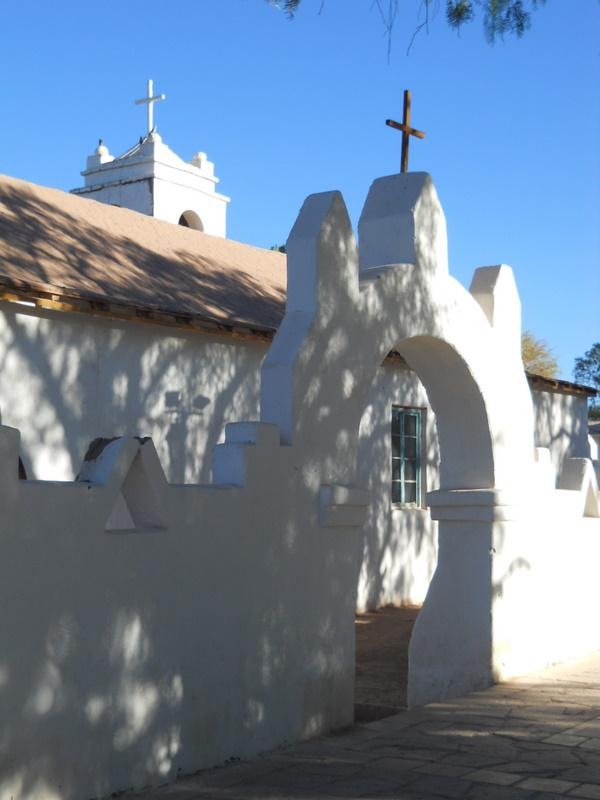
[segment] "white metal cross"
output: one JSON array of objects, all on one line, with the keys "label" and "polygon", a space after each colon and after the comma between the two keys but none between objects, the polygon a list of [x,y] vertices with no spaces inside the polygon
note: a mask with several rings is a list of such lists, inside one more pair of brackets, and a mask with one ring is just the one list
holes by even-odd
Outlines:
[{"label": "white metal cross", "polygon": [[148,127],[148,134],[152,133],[154,128],[153,119],[153,104],[167,99],[165,94],[153,96],[153,82],[150,78],[148,81],[148,96],[134,101],[136,105],[147,105]]}]

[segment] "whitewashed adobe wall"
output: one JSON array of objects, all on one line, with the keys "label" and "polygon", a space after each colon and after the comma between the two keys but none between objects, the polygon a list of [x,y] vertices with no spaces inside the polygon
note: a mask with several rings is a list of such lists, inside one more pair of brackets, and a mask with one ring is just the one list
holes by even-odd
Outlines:
[{"label": "whitewashed adobe wall", "polygon": [[532,392],[535,420],[535,442],[537,446],[549,448],[555,470],[560,471],[565,458],[589,456],[588,442],[587,397],[564,393],[537,390]]},{"label": "whitewashed adobe wall", "polygon": [[[222,436],[226,420],[256,417],[259,412],[259,371],[268,347],[264,342],[185,332],[163,326],[118,321],[86,315],[27,308],[14,303],[0,302],[0,401],[6,423],[21,430],[21,453],[30,476],[50,480],[73,480],[89,441],[97,434],[152,436],[170,482],[207,482],[210,477],[210,452]],[[386,363],[376,374],[361,424],[361,468],[366,482],[388,484],[389,424],[390,407],[394,404],[429,408],[425,389],[415,373],[394,363]],[[553,464],[559,472],[565,457],[587,457],[587,399],[569,394],[535,390],[532,394],[534,406],[535,444],[551,450]],[[433,413],[426,436],[428,449],[428,489],[438,484],[435,466],[439,458]]]},{"label": "whitewashed adobe wall", "polygon": [[[413,704],[488,684],[495,675],[598,646],[597,625],[571,626],[568,641],[545,635],[554,623],[557,578],[581,606],[585,624],[595,615],[597,586],[564,569],[565,530],[578,546],[567,565],[597,563],[599,497],[590,461],[569,460],[556,492],[546,453],[534,453],[531,401],[520,362],[518,300],[510,269],[478,270],[470,295],[446,274],[444,218],[429,176],[419,174],[383,178],[373,185],[361,220],[362,265],[340,194],[330,193],[308,197],[288,242],[290,279],[286,316],[263,365],[261,375],[261,422],[228,425],[225,442],[214,450],[212,487],[168,485],[151,441],[122,438],[93,444],[75,483],[17,481],[18,432],[0,427],[0,489],[3,509],[0,626],[4,639],[0,667],[0,715],[4,757],[0,765],[0,798],[48,797],[82,798],[174,776],[179,768],[186,771],[344,725],[352,718],[356,587],[361,555],[360,534],[369,497],[356,478],[359,429],[374,378],[386,353],[396,344],[424,378],[436,415],[441,447],[440,490],[429,495],[441,536],[438,566],[411,642],[409,688]],[[549,543],[541,503],[562,515]],[[531,585],[539,594],[523,614]],[[536,652],[530,647],[532,622],[536,624]]]},{"label": "whitewashed adobe wall", "polygon": [[[5,423],[21,431],[21,453],[28,475],[45,480],[73,480],[88,445],[96,435],[152,436],[168,481],[209,483],[212,448],[222,439],[225,421],[259,416],[259,371],[268,346],[260,342],[186,333],[161,326],[144,325],[0,303],[0,401]],[[416,374],[393,363],[387,363],[377,371],[360,425],[359,482],[370,490],[371,498],[364,529],[364,557],[359,582],[357,604],[359,611],[385,604],[420,603],[424,598],[437,560],[437,529],[426,509],[392,509],[390,491],[390,409],[393,404],[427,408],[426,489],[437,488],[439,452],[434,418],[423,386]],[[588,454],[582,434],[586,402],[570,396],[534,392],[535,444],[550,447],[555,465],[559,467],[565,455],[584,457]]]},{"label": "whitewashed adobe wall", "polygon": [[[4,755],[0,763],[0,798],[87,798],[134,785],[140,786],[233,757],[240,757],[351,722],[354,657],[353,627],[358,529],[319,529],[317,504],[303,491],[296,501],[290,448],[281,448],[276,428],[246,426],[230,428],[224,460],[233,453],[234,465],[216,467],[225,484],[244,481],[247,487],[167,486],[151,443],[122,438],[94,448],[76,483],[56,484],[16,480],[17,432],[0,428],[3,509],[0,623],[0,712]],[[134,530],[116,531],[115,505],[122,507],[125,498]]]},{"label": "whitewashed adobe wall", "polygon": [[153,216],[154,207],[153,188],[152,178],[143,178],[132,182],[115,182],[114,184],[91,189],[82,196],[92,200],[114,206],[132,209],[149,216]]},{"label": "whitewashed adobe wall", "polygon": [[222,437],[226,421],[257,417],[259,402],[259,374],[266,347],[263,343],[191,333],[156,325],[144,325],[84,315],[24,308],[3,302],[0,306],[0,402],[5,423],[21,430],[21,452],[28,475],[45,480],[74,480],[90,441],[97,436],[152,436],[169,481],[209,483],[212,449]]},{"label": "whitewashed adobe wall", "polygon": [[[371,610],[387,604],[419,604],[424,600],[437,561],[437,525],[431,519],[425,504],[425,492],[439,486],[439,451],[434,414],[429,405],[425,389],[414,372],[399,367],[395,361],[389,361],[377,370],[360,424],[358,460],[358,484],[369,491],[370,500],[363,532],[364,551],[358,586],[357,608],[361,611],[367,609]],[[391,493],[391,448],[390,433],[392,404],[421,409],[424,416],[423,469],[424,474],[423,507],[393,507]]]},{"label": "whitewashed adobe wall", "polygon": [[[169,482],[208,483],[211,479],[212,448],[223,438],[225,422],[259,417],[259,373],[268,346],[261,342],[182,332],[162,326],[121,322],[78,314],[44,311],[2,302],[0,306],[0,405],[5,423],[21,431],[21,456],[29,476],[46,480],[74,480],[90,441],[97,436],[151,436]],[[358,606],[361,610],[387,603],[422,602],[436,562],[436,534],[426,509],[390,510],[390,409],[393,404],[427,407],[426,392],[414,372],[390,362],[378,370],[369,395],[361,427],[359,459],[362,485],[368,486],[373,495],[364,529],[365,561],[359,583]],[[436,487],[438,454],[433,412],[429,408],[427,438],[428,488]]]},{"label": "whitewashed adobe wall", "polygon": [[[503,677],[597,648],[600,639],[593,621],[597,604],[596,584],[562,574],[565,522],[584,532],[577,542],[595,559],[600,518],[598,491],[591,461],[571,458],[564,463],[556,490],[549,451],[535,450],[532,401],[523,372],[520,353],[520,304],[511,270],[506,267],[478,268],[468,293],[448,276],[445,221],[429,176],[414,174],[381,178],[372,185],[360,222],[361,250],[359,255],[342,200],[336,193],[312,196],[305,203],[288,242],[288,299],[286,316],[262,369],[261,418],[279,425],[283,440],[305,448],[308,457],[297,467],[315,487],[323,467],[341,496],[355,482],[358,427],[373,374],[385,353],[395,345],[423,379],[436,418],[441,451],[440,489],[429,494],[433,518],[439,521],[439,561],[411,639],[409,659],[409,704],[418,704],[468,691]],[[557,579],[570,586],[586,610],[584,629],[551,641],[545,636],[554,619]],[[550,530],[555,533],[551,546],[543,538]],[[527,588],[534,587],[534,602],[528,601]],[[336,496],[332,488],[323,497]]]}]

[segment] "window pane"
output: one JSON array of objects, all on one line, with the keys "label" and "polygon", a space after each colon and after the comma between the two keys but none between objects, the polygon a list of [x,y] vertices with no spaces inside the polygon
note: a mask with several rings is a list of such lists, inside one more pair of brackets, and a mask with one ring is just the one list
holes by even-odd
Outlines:
[{"label": "window pane", "polygon": [[404,489],[404,502],[409,503],[416,503],[416,483],[406,482]]},{"label": "window pane", "polygon": [[417,430],[417,419],[416,415],[412,414],[406,413],[404,417],[404,433],[407,435],[416,436]]},{"label": "window pane", "polygon": [[416,445],[417,441],[416,438],[404,437],[404,454],[405,458],[412,459],[416,459],[417,449]]},{"label": "window pane", "polygon": [[420,504],[422,491],[421,481],[423,473],[421,463],[421,441],[422,413],[419,409],[396,406],[392,406],[391,434],[392,466],[392,503],[396,505],[414,506]]}]

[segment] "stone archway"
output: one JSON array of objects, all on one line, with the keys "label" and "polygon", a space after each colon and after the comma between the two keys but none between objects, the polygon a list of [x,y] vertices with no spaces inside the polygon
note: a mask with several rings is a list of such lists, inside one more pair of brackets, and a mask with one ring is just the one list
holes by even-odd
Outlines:
[{"label": "stone archway", "polygon": [[[288,296],[285,317],[264,363],[261,376],[261,420],[279,425],[283,443],[292,444],[297,471],[323,504],[357,506],[356,477],[359,424],[376,370],[393,347],[398,349],[421,379],[436,413],[441,451],[441,489],[428,499],[440,524],[440,553],[437,570],[410,645],[409,703],[416,704],[490,683],[495,672],[492,634],[491,528],[480,511],[497,506],[500,494],[520,489],[533,469],[533,420],[531,400],[520,358],[520,304],[511,269],[504,266],[478,269],[468,292],[448,274],[445,218],[429,175],[413,172],[379,179],[371,186],[359,223],[360,253],[340,193],[332,192],[308,197],[288,239]],[[462,582],[457,592],[453,581]]]}]

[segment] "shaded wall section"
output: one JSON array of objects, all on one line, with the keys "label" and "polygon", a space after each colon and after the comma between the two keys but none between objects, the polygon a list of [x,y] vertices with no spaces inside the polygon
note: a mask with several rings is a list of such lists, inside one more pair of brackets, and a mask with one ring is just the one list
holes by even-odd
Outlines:
[{"label": "shaded wall section", "polygon": [[[179,771],[189,772],[233,758],[244,758],[293,740],[314,736],[351,723],[353,712],[354,638],[358,528],[320,529],[315,491],[306,486],[293,466],[293,448],[279,446],[277,429],[255,425],[253,442],[229,443],[245,466],[245,486],[231,486],[233,475],[224,473],[222,486],[167,486],[151,440],[117,439],[96,447],[83,466],[80,480],[71,483],[17,480],[18,431],[0,425],[0,497],[4,513],[0,567],[0,800],[79,800],[174,779]],[[115,531],[107,525],[121,496],[134,516],[135,529]]]},{"label": "shaded wall section", "polygon": [[210,477],[210,458],[213,446],[219,441],[226,421],[258,417],[259,371],[266,347],[262,343],[186,333],[160,326],[141,325],[74,314],[19,310],[15,304],[3,304],[0,320],[0,407],[4,422],[21,430],[22,457],[29,476],[40,479],[73,480],[90,441],[97,436],[135,435],[152,436],[170,482],[207,482]]},{"label": "shaded wall section", "polygon": [[[46,480],[73,480],[91,440],[97,436],[151,436],[169,481],[207,483],[210,479],[212,449],[222,438],[226,421],[259,418],[259,370],[266,351],[266,343],[182,332],[165,327],[21,307],[4,302],[0,316],[0,406],[3,422],[21,430],[21,455],[29,477]],[[392,404],[427,409],[423,452],[427,465],[424,492],[437,487],[438,450],[434,419],[423,386],[413,371],[390,362],[378,370],[362,420],[360,438],[360,482],[371,491],[372,500],[364,532],[364,561],[359,584],[359,608],[364,609],[386,604],[422,602],[436,562],[436,533],[426,508],[405,510],[391,507],[391,476],[390,429]]]},{"label": "shaded wall section", "polygon": [[550,450],[552,462],[558,474],[565,459],[576,457],[589,457],[587,418],[587,397],[573,394],[532,390],[534,413],[534,426],[535,446],[545,447]]},{"label": "shaded wall section", "polygon": [[[380,368],[372,385],[360,428],[359,463],[359,484],[369,489],[372,498],[364,530],[364,553],[358,592],[358,606],[361,611],[388,604],[399,605],[423,601],[437,561],[437,523],[433,522],[425,505],[426,492],[439,488],[439,451],[434,415],[429,405],[425,389],[413,371],[391,363]],[[422,456],[422,507],[405,508],[392,506],[391,488],[391,410],[393,405],[423,409]]]},{"label": "shaded wall section", "polygon": [[[73,480],[89,443],[96,436],[135,435],[152,436],[169,481],[208,483],[212,449],[222,438],[225,421],[259,418],[259,370],[267,348],[265,343],[179,331],[173,328],[22,307],[12,303],[2,303],[0,318],[0,408],[4,423],[21,429],[21,456],[30,478]],[[424,461],[426,465],[423,493],[437,489],[439,455],[435,419],[424,388],[415,373],[398,362],[388,362],[377,371],[360,426],[359,483],[370,490],[372,499],[364,529],[364,554],[358,589],[358,608],[365,611],[385,604],[422,603],[437,561],[437,523],[431,521],[428,508],[396,509],[391,504],[390,414],[392,405],[425,408]],[[586,455],[586,400],[572,395],[533,391],[537,446],[550,447],[557,469],[565,457]]]}]

